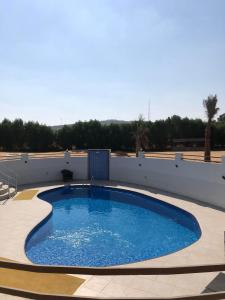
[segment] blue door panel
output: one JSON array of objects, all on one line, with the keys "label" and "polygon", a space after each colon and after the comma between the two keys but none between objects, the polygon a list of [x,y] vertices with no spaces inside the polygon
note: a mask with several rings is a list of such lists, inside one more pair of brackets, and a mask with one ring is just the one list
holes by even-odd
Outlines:
[{"label": "blue door panel", "polygon": [[88,150],[88,157],[89,175],[89,179],[94,178],[92,179],[104,180],[108,180],[109,178],[109,151],[107,150]]}]

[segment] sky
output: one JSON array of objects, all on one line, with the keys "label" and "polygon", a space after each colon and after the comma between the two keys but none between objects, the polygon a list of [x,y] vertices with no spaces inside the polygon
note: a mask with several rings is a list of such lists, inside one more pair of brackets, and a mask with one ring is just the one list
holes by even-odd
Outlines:
[{"label": "sky", "polygon": [[10,119],[21,118],[26,121],[33,120],[49,125],[68,124],[81,120],[102,119],[136,120],[141,113],[148,120],[148,103],[150,102],[150,120],[166,118],[175,114],[182,117],[205,118],[202,102],[209,94],[217,94],[219,102],[220,114],[225,113],[225,0],[72,0],[0,0],[0,121],[5,117]]}]

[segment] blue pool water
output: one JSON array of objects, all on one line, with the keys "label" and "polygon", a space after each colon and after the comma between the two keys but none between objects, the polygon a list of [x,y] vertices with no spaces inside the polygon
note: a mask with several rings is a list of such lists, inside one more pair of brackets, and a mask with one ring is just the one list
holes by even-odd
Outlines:
[{"label": "blue pool water", "polygon": [[135,262],[158,257],[177,251],[192,244],[200,238],[201,232],[198,222],[192,215],[187,212],[169,204],[141,194],[117,189],[93,186],[71,186],[51,190],[38,194],[40,198],[52,204],[53,208],[53,213],[47,220],[35,228],[27,238],[25,250],[28,257],[31,261],[38,264],[61,265],[90,266],[108,266]]}]

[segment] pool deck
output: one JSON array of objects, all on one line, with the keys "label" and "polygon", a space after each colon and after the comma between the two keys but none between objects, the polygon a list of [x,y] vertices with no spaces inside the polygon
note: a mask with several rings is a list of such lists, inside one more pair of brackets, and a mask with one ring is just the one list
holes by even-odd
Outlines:
[{"label": "pool deck", "polygon": [[[139,192],[178,206],[193,214],[199,222],[202,232],[202,236],[197,242],[186,248],[175,253],[158,258],[127,265],[125,267],[133,266],[137,267],[174,266],[195,265],[204,264],[225,263],[224,241],[225,223],[225,211],[190,199],[173,194],[146,187],[115,182],[98,182],[99,185],[110,186]],[[119,276],[104,276],[76,275],[86,280],[74,294],[77,295],[103,297],[161,297],[171,297],[176,296],[198,294],[211,291],[220,290],[221,281],[221,274],[224,287],[225,290],[225,275],[214,272],[216,273],[190,274],[183,275]],[[6,258],[22,262],[30,262],[26,256],[24,250],[24,245],[26,237],[33,228],[51,212],[52,208],[50,204],[41,200],[35,196],[30,200],[15,200],[11,199],[0,206],[0,257]],[[39,192],[62,185],[62,183],[50,183],[31,186],[21,187],[21,189],[29,189],[33,188],[38,189]],[[0,299],[13,299],[18,298],[0,294]],[[80,182],[77,181],[73,184],[88,183],[84,181]]]}]

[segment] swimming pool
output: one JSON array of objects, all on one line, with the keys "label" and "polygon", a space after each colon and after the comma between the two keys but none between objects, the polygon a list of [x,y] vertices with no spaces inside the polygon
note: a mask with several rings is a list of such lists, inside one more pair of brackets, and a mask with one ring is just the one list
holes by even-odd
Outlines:
[{"label": "swimming pool", "polygon": [[53,210],[51,215],[31,232],[26,241],[25,249],[27,257],[35,264],[88,266],[108,266],[126,264],[158,257],[172,253],[182,249],[197,241],[201,235],[200,227],[193,215],[179,208],[164,202],[142,194],[125,190],[106,187],[83,185],[73,185],[49,190],[38,195],[39,198],[52,204]]}]

